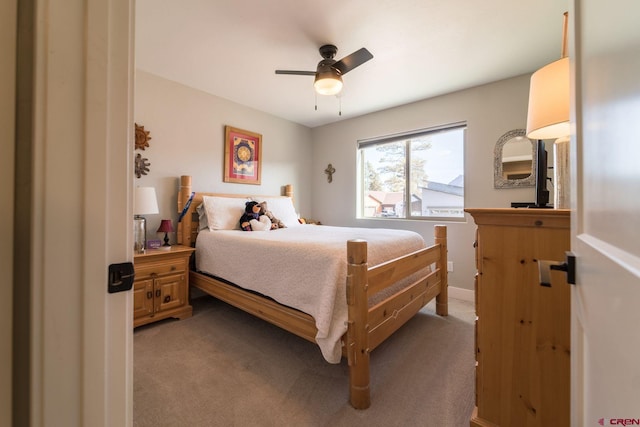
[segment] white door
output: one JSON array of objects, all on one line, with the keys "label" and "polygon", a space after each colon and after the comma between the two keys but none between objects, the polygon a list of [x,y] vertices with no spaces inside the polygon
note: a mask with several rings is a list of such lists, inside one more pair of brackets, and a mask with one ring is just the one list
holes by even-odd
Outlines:
[{"label": "white door", "polygon": [[132,166],[133,0],[89,0],[79,1],[37,0],[22,3],[19,25],[16,124],[16,204],[18,221],[15,232],[17,268],[21,281],[16,287],[23,298],[14,308],[24,319],[14,325],[14,333],[24,338],[14,342],[18,357],[13,360],[16,387],[13,425],[56,426],[127,426],[132,424],[132,292],[107,293],[108,265],[132,260]]},{"label": "white door", "polygon": [[570,12],[573,22],[571,58],[575,85],[572,123],[576,125],[572,139],[573,190],[572,249],[577,257],[577,286],[572,287],[572,426],[622,425],[620,418],[636,425],[640,423],[640,272],[640,3],[636,0],[574,0]]}]

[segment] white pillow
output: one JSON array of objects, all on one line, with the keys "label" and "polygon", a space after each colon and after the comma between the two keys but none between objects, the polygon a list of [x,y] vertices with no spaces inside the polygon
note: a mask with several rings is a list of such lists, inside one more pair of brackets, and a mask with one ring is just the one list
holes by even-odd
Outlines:
[{"label": "white pillow", "polygon": [[274,217],[282,221],[286,227],[292,227],[300,225],[297,214],[293,205],[291,197],[273,197],[253,196],[252,199],[258,202],[266,201],[268,209],[272,213]]},{"label": "white pillow", "polygon": [[209,228],[207,218],[206,211],[203,203],[202,203],[197,206],[196,211],[197,212],[199,221],[198,226],[198,231]]},{"label": "white pillow", "polygon": [[208,226],[210,230],[227,230],[240,229],[239,221],[245,210],[245,203],[249,200],[242,197],[235,198],[233,197],[203,196],[203,202],[207,216]]}]

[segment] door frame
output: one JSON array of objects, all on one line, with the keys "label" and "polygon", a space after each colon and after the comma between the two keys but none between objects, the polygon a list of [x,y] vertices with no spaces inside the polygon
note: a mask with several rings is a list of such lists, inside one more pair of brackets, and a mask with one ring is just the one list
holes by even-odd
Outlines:
[{"label": "door frame", "polygon": [[8,0],[0,2],[0,50],[3,54],[3,58],[0,62],[0,153],[0,198],[4,206],[0,211],[0,267],[4,279],[0,283],[0,287],[3,296],[0,300],[0,425],[11,425],[12,415],[12,400],[13,308],[13,259],[14,183],[15,99],[15,81],[16,71],[15,66],[17,14],[17,0]]},{"label": "door frame", "polygon": [[131,292],[109,294],[107,290],[108,264],[132,260],[133,104],[133,74],[134,0],[15,0],[18,6],[17,39],[15,209],[14,267],[13,382],[13,425],[52,425],[131,426],[133,421],[132,382],[133,341]]}]

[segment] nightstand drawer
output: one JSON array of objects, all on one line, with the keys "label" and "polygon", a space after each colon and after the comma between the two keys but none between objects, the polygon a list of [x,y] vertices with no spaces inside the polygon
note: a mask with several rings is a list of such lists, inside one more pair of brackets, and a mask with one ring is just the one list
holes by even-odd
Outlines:
[{"label": "nightstand drawer", "polygon": [[176,259],[174,260],[159,262],[147,262],[142,265],[135,267],[135,280],[143,279],[154,276],[177,273],[186,271],[186,264],[184,259]]}]

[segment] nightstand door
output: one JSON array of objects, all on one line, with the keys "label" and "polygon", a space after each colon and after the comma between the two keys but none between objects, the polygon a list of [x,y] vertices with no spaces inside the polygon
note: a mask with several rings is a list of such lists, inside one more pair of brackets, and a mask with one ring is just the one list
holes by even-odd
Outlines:
[{"label": "nightstand door", "polygon": [[134,282],[134,319],[151,315],[154,311],[154,281],[150,278],[145,280],[139,280]]},{"label": "nightstand door", "polygon": [[156,313],[177,308],[185,304],[186,298],[186,292],[185,273],[178,274],[170,275],[155,280],[155,311]]}]

